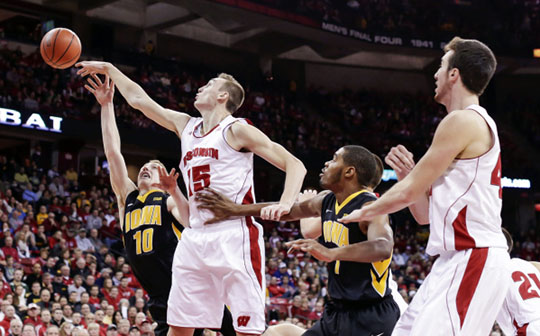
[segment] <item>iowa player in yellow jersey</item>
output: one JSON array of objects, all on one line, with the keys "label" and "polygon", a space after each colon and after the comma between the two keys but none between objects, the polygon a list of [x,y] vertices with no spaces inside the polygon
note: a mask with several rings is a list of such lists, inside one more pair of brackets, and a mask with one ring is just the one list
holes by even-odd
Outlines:
[{"label": "iowa player in yellow jersey", "polygon": [[[329,274],[328,291],[330,299],[326,304],[322,318],[310,329],[304,332],[301,328],[286,326],[277,326],[267,330],[266,335],[302,335],[315,336],[390,335],[400,315],[398,306],[392,297],[389,285],[391,256],[393,248],[393,236],[387,215],[377,217],[368,222],[341,224],[339,218],[376,200],[376,196],[370,191],[375,179],[380,179],[380,163],[371,152],[360,146],[346,146],[339,149],[330,161],[326,162],[320,176],[320,183],[322,187],[329,190],[309,199],[295,203],[288,215],[282,216],[280,220],[292,220],[309,217],[320,217],[321,221],[315,222],[311,221],[302,228],[303,235],[308,238],[288,243],[291,248],[309,252],[316,258],[327,262]],[[213,211],[216,217],[209,222],[228,216],[257,215],[259,210],[268,204],[236,205],[211,190],[196,195],[201,207]]]},{"label": "iowa player in yellow jersey", "polygon": [[[127,258],[135,275],[149,296],[149,310],[158,325],[154,332],[158,336],[164,336],[168,334],[167,315],[167,302],[171,285],[173,256],[183,228],[181,223],[187,226],[189,218],[189,209],[187,201],[178,187],[177,182],[178,173],[173,170],[168,174],[163,164],[157,160],[151,160],[140,169],[136,185],[128,176],[126,165],[120,150],[120,138],[115,119],[113,102],[114,92],[114,84],[106,77],[104,83],[95,74],[85,86],[96,98],[101,107],[101,121],[104,149],[109,165],[111,185],[117,198],[123,238]],[[230,312],[226,309],[223,320],[222,333],[227,336],[235,335]],[[202,335],[203,330],[198,330],[195,335]]]}]

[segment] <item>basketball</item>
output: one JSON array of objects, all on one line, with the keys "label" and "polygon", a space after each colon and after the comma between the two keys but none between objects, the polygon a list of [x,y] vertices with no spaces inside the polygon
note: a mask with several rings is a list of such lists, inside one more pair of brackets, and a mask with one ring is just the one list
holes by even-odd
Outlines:
[{"label": "basketball", "polygon": [[66,69],[76,63],[81,54],[81,43],[79,37],[71,30],[64,28],[55,28],[46,33],[41,40],[40,48],[40,52],[43,59],[49,66],[59,69]]}]

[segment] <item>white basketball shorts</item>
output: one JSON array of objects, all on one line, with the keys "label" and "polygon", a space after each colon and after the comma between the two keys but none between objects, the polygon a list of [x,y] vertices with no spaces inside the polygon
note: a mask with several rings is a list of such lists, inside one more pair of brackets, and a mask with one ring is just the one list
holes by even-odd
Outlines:
[{"label": "white basketball shorts", "polygon": [[168,302],[167,320],[169,325],[181,327],[218,329],[221,325],[224,305],[229,307],[232,314],[234,327],[237,332],[252,334],[261,334],[265,329],[265,302],[264,251],[263,228],[249,217],[219,224],[207,225],[202,228],[194,229],[189,228],[184,230],[174,256],[172,285]]},{"label": "white basketball shorts", "polygon": [[480,248],[460,251],[453,251],[440,255],[433,265],[432,269],[405,312],[398,321],[392,335],[421,335],[440,336],[458,335],[465,336],[488,335],[503,304],[510,283],[509,256],[506,250],[501,248]]}]

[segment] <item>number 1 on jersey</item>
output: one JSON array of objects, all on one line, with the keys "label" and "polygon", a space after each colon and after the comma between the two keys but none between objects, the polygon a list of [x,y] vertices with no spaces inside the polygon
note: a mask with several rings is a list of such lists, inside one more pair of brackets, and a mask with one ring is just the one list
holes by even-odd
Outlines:
[{"label": "number 1 on jersey", "polygon": [[191,197],[193,193],[201,190],[209,186],[210,186],[210,165],[209,164],[203,165],[193,167],[189,169],[187,174],[189,179],[188,188],[188,196]]}]

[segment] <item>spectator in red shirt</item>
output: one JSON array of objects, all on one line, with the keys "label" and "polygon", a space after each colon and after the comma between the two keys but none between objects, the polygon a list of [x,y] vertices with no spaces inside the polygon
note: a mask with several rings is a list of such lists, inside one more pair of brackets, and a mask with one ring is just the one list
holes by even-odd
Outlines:
[{"label": "spectator in red shirt", "polygon": [[40,314],[41,318],[41,324],[39,324],[36,328],[36,335],[39,336],[45,336],[47,328],[48,328],[52,325],[51,323],[51,319],[52,317],[50,311],[47,309],[42,309]]},{"label": "spectator in red shirt", "polygon": [[313,321],[319,320],[322,317],[324,309],[324,303],[322,299],[321,299],[316,302],[314,310],[309,314],[308,318]]},{"label": "spectator in red shirt", "polygon": [[7,305],[5,309],[5,313],[4,319],[0,322],[0,326],[5,330],[9,330],[11,322],[14,319],[19,319],[13,306],[14,305]]},{"label": "spectator in red shirt", "polygon": [[[21,321],[18,319],[16,318],[11,321],[10,328],[5,330],[5,334],[7,335],[8,334],[11,336],[21,336],[22,334],[22,329],[23,325]],[[3,327],[0,327],[1,328],[4,330]]]},{"label": "spectator in red shirt", "polygon": [[30,324],[36,327],[42,323],[39,314],[39,309],[38,305],[34,303],[30,303],[28,306],[27,313],[27,317],[24,321],[24,325]]},{"label": "spectator in red shirt", "polygon": [[129,286],[128,286],[131,279],[128,277],[123,277],[121,280],[120,287],[118,288],[120,293],[120,296],[129,300],[130,297],[134,296],[135,293],[134,293],[133,289],[129,288]]},{"label": "spectator in red shirt", "polygon": [[268,284],[268,289],[270,296],[275,297],[280,297],[284,294],[286,290],[278,284],[278,280],[274,275],[271,279],[269,286]]},{"label": "spectator in red shirt", "polygon": [[62,277],[62,281],[64,285],[68,286],[72,284],[73,284],[73,280],[70,276],[70,270],[69,266],[65,265],[62,265],[60,268],[61,273]]},{"label": "spectator in red shirt", "polygon": [[4,247],[1,248],[2,251],[5,257],[9,255],[13,257],[15,262],[19,263],[19,257],[17,249],[13,247],[13,239],[11,236],[7,236],[4,240]]},{"label": "spectator in red shirt", "polygon": [[89,301],[88,303],[94,307],[94,310],[98,308],[99,308],[100,301],[99,292],[99,288],[97,285],[93,285],[90,289],[89,293],[90,293]]},{"label": "spectator in red shirt", "polygon": [[122,298],[119,293],[118,287],[112,287],[109,294],[104,296],[106,297],[105,298],[109,304],[113,306],[116,311],[117,311],[119,302]]},{"label": "spectator in red shirt", "polygon": [[0,297],[4,298],[7,293],[12,293],[12,290],[10,285],[5,281],[1,278],[0,279]]}]

